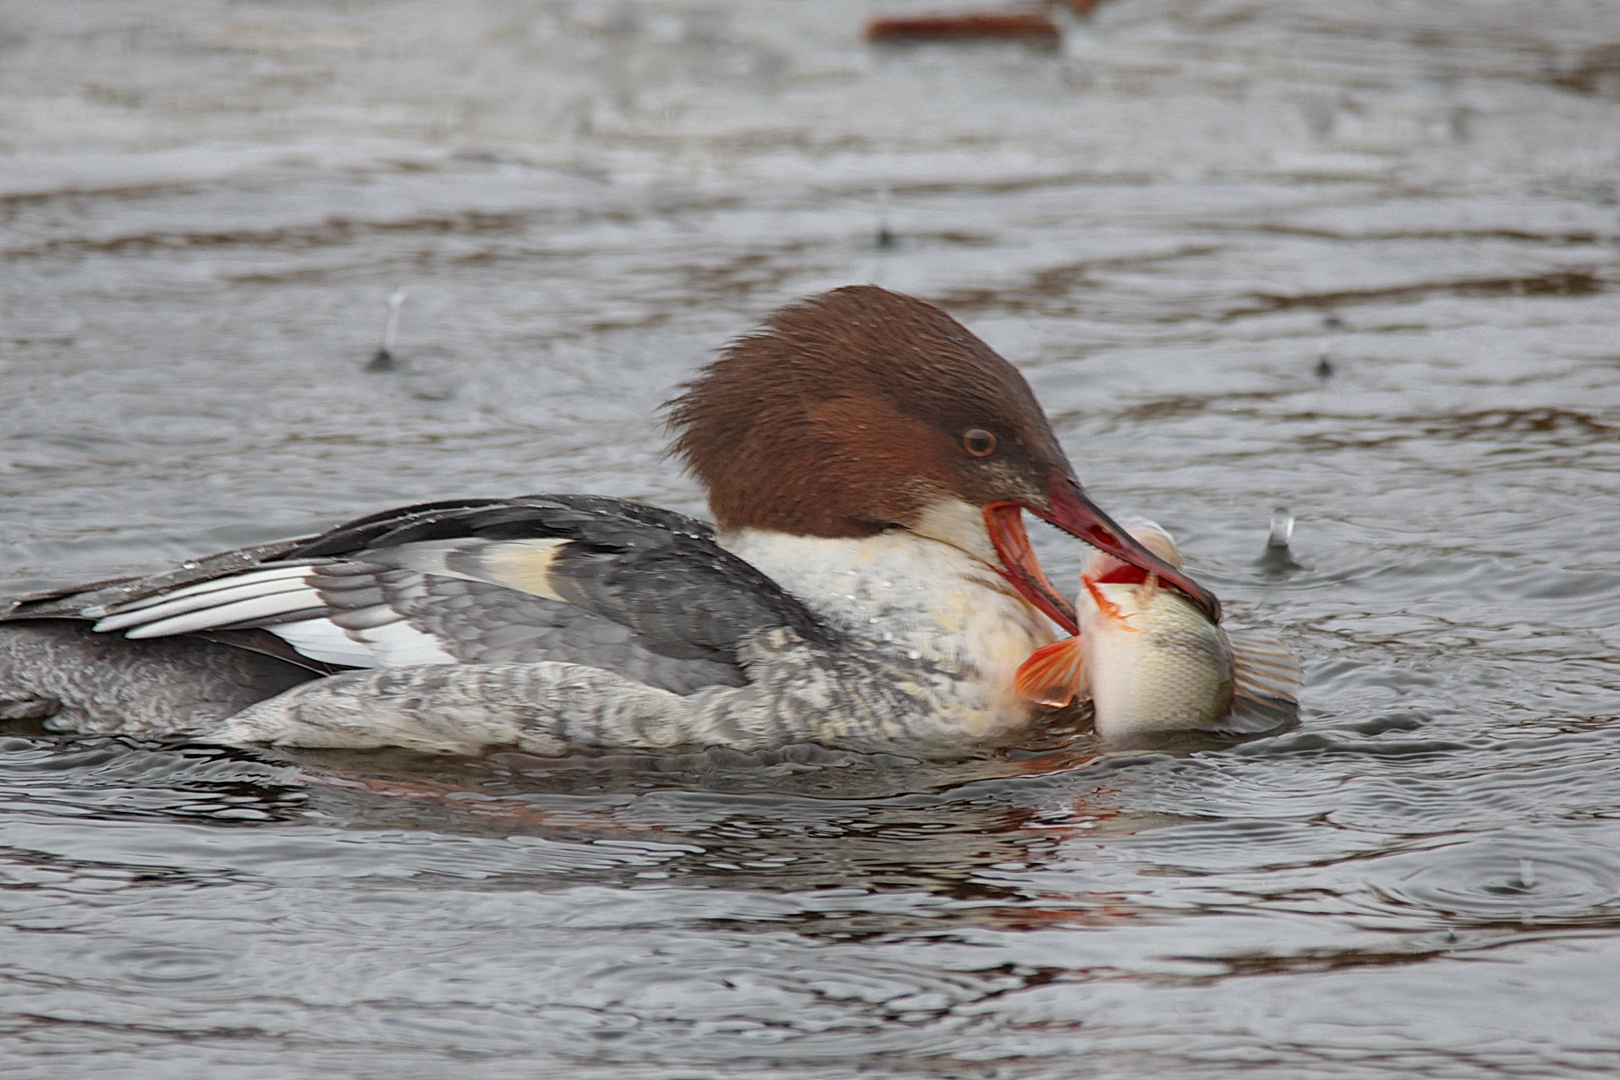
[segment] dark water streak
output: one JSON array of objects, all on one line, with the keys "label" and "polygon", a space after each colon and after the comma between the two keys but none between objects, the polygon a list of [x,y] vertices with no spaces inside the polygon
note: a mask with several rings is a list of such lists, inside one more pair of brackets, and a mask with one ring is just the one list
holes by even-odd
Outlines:
[{"label": "dark water streak", "polygon": [[[664,460],[655,408],[716,346],[786,298],[865,279],[942,302],[1026,370],[1095,497],[1162,521],[1237,619],[1282,633],[1307,657],[1306,723],[1292,734],[1222,751],[1095,759],[1089,746],[1052,744],[948,766],[795,747],[770,755],[432,760],[401,753],[251,754],[14,730],[0,738],[0,1038],[8,1076],[209,1077],[1555,1077],[1620,1071],[1620,617],[1620,101],[1614,4],[1114,0],[1052,53],[1007,46],[870,51],[858,38],[868,3],[323,2],[0,5],[0,576],[20,589],[142,569],[424,498],[546,490],[610,492],[701,512],[699,493]],[[1272,506],[1298,515],[1290,571],[1256,567]],[[392,373],[366,373],[388,296],[407,288]],[[1073,574],[1080,554],[1048,532],[1036,538],[1057,581]]]}]

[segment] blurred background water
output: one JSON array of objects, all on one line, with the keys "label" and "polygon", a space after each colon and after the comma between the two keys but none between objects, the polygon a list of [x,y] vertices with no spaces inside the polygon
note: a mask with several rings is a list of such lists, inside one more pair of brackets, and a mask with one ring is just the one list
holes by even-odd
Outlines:
[{"label": "blurred background water", "polygon": [[[138,570],[435,496],[595,490],[701,513],[700,493],[665,460],[656,407],[718,346],[788,298],[866,280],[938,301],[1026,371],[1097,500],[1161,520],[1239,620],[1284,634],[1308,661],[1304,725],[1295,733],[1219,752],[1094,760],[1085,744],[944,766],[803,749],[756,757],[430,760],[399,753],[264,755],[13,732],[0,743],[0,1048],[13,1077],[1120,1077],[1558,1077],[1620,1073],[1620,120],[1620,5],[1591,0],[1113,0],[1087,21],[1062,15],[1062,46],[869,47],[865,20],[916,5],[800,0],[340,0],[39,3],[0,1],[0,568],[10,591]],[[1293,574],[1256,568],[1272,505],[1298,514]],[[389,296],[404,289],[394,373],[367,372]],[[1042,559],[1065,581],[1081,553],[1047,532]]]}]

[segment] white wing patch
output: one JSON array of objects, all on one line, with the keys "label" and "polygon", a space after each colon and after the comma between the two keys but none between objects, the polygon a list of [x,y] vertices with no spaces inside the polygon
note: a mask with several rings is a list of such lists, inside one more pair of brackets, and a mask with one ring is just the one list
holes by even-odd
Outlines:
[{"label": "white wing patch", "polygon": [[375,667],[454,663],[457,659],[443,650],[432,635],[417,630],[402,619],[380,626],[364,629],[345,629],[324,618],[316,618],[267,628],[304,656],[325,662],[354,667]]},{"label": "white wing patch", "polygon": [[402,666],[428,664],[457,663],[456,658],[445,651],[434,636],[417,629],[402,619],[387,624],[363,629],[347,629],[347,634],[363,643],[382,666]]},{"label": "white wing patch", "polygon": [[344,666],[369,668],[384,666],[382,661],[364,644],[351,638],[348,633],[325,618],[315,618],[302,621],[282,624],[268,629],[302,655],[315,660]]}]

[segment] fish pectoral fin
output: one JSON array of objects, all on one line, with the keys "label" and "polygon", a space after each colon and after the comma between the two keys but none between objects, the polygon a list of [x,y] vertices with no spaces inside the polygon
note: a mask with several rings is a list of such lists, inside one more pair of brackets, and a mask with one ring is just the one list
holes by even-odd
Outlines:
[{"label": "fish pectoral fin", "polygon": [[1126,613],[1120,606],[1107,597],[1096,581],[1082,576],[1082,584],[1089,593],[1100,613],[1118,624],[1120,628],[1134,632],[1138,629],[1129,625],[1130,614]]},{"label": "fish pectoral fin", "polygon": [[1218,734],[1246,738],[1283,731],[1299,723],[1298,697],[1302,686],[1302,674],[1297,656],[1278,639],[1254,631],[1228,630],[1227,635],[1233,653],[1233,703],[1230,713],[1212,729]]},{"label": "fish pectoral fin", "polygon": [[1015,688],[1020,697],[1051,707],[1066,706],[1081,693],[1085,678],[1084,655],[1079,637],[1071,637],[1038,648],[1020,665],[1015,677]]}]

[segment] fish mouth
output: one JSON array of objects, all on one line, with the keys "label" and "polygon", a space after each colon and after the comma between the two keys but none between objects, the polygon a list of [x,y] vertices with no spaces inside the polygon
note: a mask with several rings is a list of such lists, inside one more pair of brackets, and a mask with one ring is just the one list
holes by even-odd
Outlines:
[{"label": "fish mouth", "polygon": [[1211,592],[1149,550],[1094,504],[1073,478],[1054,468],[1049,479],[1048,506],[1038,507],[1007,501],[988,504],[983,512],[991,540],[1003,564],[1002,575],[1031,603],[1071,634],[1079,632],[1074,605],[1048,581],[1038,562],[1024,527],[1021,510],[1028,509],[1037,516],[1099,550],[1157,577],[1161,583],[1184,595],[1216,624],[1221,618],[1221,604]]}]

